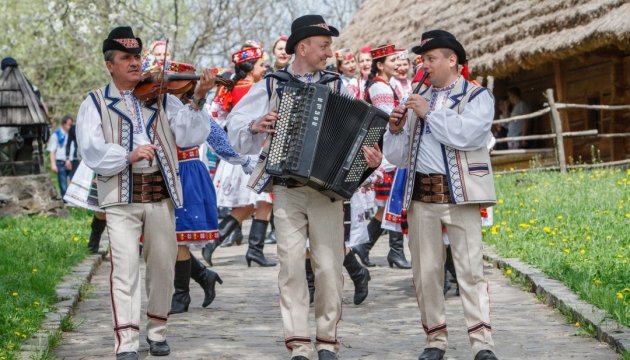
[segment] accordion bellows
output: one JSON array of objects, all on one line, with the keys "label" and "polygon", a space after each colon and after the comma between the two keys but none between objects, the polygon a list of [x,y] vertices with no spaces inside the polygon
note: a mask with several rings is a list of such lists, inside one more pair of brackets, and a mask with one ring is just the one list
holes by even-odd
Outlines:
[{"label": "accordion bellows", "polygon": [[278,109],[278,119],[275,125],[276,132],[271,141],[266,168],[266,172],[275,176],[292,178],[302,183],[337,199],[349,199],[373,169],[369,169],[363,155],[362,147],[380,143],[388,122],[388,114],[360,100],[356,100],[348,96],[333,94],[327,85],[290,82],[285,84]]}]

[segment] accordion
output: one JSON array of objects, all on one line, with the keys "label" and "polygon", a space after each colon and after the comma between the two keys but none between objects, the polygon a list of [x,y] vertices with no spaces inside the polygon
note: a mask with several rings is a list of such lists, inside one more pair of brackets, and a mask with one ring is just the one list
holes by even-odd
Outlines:
[{"label": "accordion", "polygon": [[293,179],[337,199],[349,199],[371,171],[368,167],[362,151],[363,146],[371,147],[380,142],[388,124],[388,114],[360,100],[356,100],[348,96],[332,93],[328,86],[319,84],[308,84],[297,82],[288,82],[284,86],[278,110],[278,118],[275,124],[276,133],[271,139],[265,170],[270,175]]}]

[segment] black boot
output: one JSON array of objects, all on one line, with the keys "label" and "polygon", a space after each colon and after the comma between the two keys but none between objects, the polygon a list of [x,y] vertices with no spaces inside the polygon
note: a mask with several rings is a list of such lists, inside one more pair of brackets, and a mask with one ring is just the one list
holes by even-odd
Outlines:
[{"label": "black boot", "polygon": [[91,232],[89,241],[87,246],[91,254],[97,254],[99,250],[101,236],[106,226],[106,220],[99,219],[95,216],[93,216],[91,227]]},{"label": "black boot", "polygon": [[276,266],[276,263],[266,259],[263,252],[264,242],[268,221],[253,219],[248,239],[249,245],[246,255],[246,259],[248,267],[251,266],[251,262],[253,261],[261,266],[266,267]]},{"label": "black boot", "polygon": [[239,247],[242,243],[243,239],[243,235],[242,230],[240,225],[239,225],[231,232],[225,241],[222,242],[221,246],[224,247],[229,247],[235,244]]},{"label": "black boot", "polygon": [[348,272],[354,284],[355,289],[354,296],[354,304],[357,305],[361,304],[366,298],[368,295],[368,283],[371,278],[368,269],[362,266],[356,258],[352,250],[347,253],[344,259],[344,266]]},{"label": "black boot", "polygon": [[[223,247],[228,247],[233,245],[237,238],[230,236],[238,229],[240,233],[240,224],[237,219],[230,215],[229,215],[223,219],[219,225],[219,229],[221,245]],[[241,233],[239,242],[242,241],[242,233]]]},{"label": "black boot", "polygon": [[175,265],[174,290],[170,312],[170,314],[175,314],[187,312],[191,300],[189,292],[189,283],[191,276],[191,259],[177,261]]},{"label": "black boot", "polygon": [[264,242],[266,244],[275,244],[278,242],[276,241],[275,228],[274,219],[273,212],[272,212],[269,223],[271,229],[266,238]]},{"label": "black boot", "polygon": [[369,238],[368,243],[360,244],[354,247],[353,250],[359,257],[364,266],[373,267],[376,265],[369,261],[369,253],[382,233],[381,222],[374,218],[368,223],[367,227]]},{"label": "black boot", "polygon": [[216,295],[215,288],[216,282],[222,284],[223,282],[219,275],[215,272],[208,269],[196,258],[191,254],[191,268],[190,277],[201,286],[204,291],[205,297],[201,307],[205,307],[204,308],[211,304],[214,299]]},{"label": "black boot", "polygon": [[389,231],[389,238],[390,250],[388,254],[387,258],[390,268],[394,265],[399,268],[404,269],[410,269],[411,265],[406,259],[404,252],[404,238],[402,232]]},{"label": "black boot", "polygon": [[[459,286],[457,281],[457,277],[454,264],[451,247],[449,244],[446,248],[445,274],[445,282],[447,281],[446,272],[447,271],[449,272],[452,277],[453,282],[457,283],[456,284],[456,296],[460,296],[459,290]],[[450,284],[449,287],[450,289]]]},{"label": "black boot", "polygon": [[314,302],[315,288],[315,276],[312,268],[311,261],[310,259],[306,259],[305,265],[307,282],[309,295],[309,304],[312,304]]},{"label": "black boot", "polygon": [[209,266],[213,266],[212,259],[212,255],[215,250],[219,245],[221,241],[213,241],[209,242],[203,247],[202,252],[202,256]]}]

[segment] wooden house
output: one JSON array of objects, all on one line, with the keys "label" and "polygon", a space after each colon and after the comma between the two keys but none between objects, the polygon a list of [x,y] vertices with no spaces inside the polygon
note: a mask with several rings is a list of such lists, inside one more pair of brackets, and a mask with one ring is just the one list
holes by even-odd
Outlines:
[{"label": "wooden house", "polygon": [[48,136],[48,127],[49,123],[44,106],[29,81],[20,70],[15,60],[6,57],[2,62],[3,70],[0,79],[0,138],[0,175],[16,175],[37,174],[44,171],[43,152],[43,145]]},{"label": "wooden house", "polygon": [[[630,3],[626,0],[519,0],[515,1],[503,0],[490,1],[474,0],[427,0],[423,1],[407,0],[366,0],[336,41],[334,46],[358,49],[363,46],[393,42],[399,47],[410,47],[418,44],[424,31],[432,29],[444,29],[454,34],[467,50],[472,76],[494,76],[494,98],[502,98],[510,86],[518,86],[521,90],[525,101],[535,110],[541,108],[546,100],[543,94],[546,88],[554,89],[556,102],[585,104],[630,105]],[[630,133],[630,111],[572,110],[560,110],[564,132],[595,129],[600,133]],[[630,136],[612,138],[590,137],[565,139],[567,158],[591,162],[591,148],[596,149],[602,161],[626,159],[630,157]],[[529,121],[529,133],[551,133],[549,114]],[[527,143],[529,147],[550,146],[551,140]]]}]

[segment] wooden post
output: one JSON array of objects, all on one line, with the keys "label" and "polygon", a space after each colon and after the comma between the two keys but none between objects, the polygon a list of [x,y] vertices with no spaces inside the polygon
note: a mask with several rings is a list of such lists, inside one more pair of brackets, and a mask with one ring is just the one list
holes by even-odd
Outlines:
[{"label": "wooden post", "polygon": [[[566,72],[561,60],[557,60],[553,62],[554,76],[554,80],[556,92],[557,97],[559,102],[567,102],[568,98],[568,90],[566,80]],[[560,113],[560,117],[562,126],[565,131],[569,131],[570,129],[569,121],[567,112],[565,110]],[[565,140],[566,153],[569,157],[573,157],[573,140]]]},{"label": "wooden post", "polygon": [[563,174],[567,172],[567,167],[563,139],[563,133],[562,125],[559,113],[555,105],[555,101],[553,95],[553,89],[547,89],[545,95],[547,99],[551,112],[552,124],[552,128],[556,135],[556,154],[560,169]]}]

